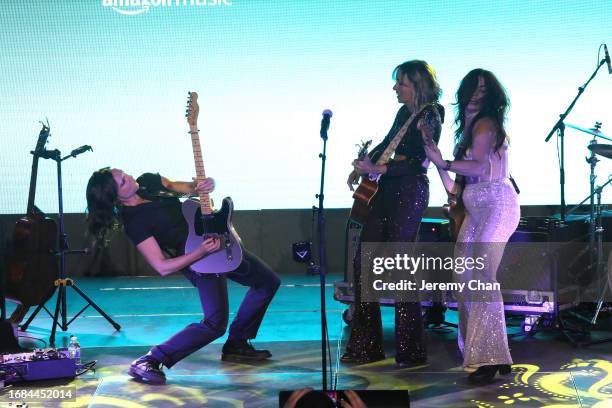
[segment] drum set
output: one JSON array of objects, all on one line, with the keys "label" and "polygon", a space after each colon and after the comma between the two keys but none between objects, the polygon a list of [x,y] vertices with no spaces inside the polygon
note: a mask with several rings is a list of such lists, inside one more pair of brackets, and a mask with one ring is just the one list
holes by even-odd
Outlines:
[{"label": "drum set", "polygon": [[591,268],[595,268],[597,283],[596,288],[600,290],[597,299],[597,305],[593,316],[590,323],[595,325],[605,302],[608,291],[612,291],[612,252],[605,257],[603,245],[603,235],[604,229],[602,225],[603,207],[601,200],[602,192],[604,188],[612,183],[612,174],[605,183],[599,186],[595,186],[596,176],[595,168],[599,160],[598,156],[603,157],[608,159],[612,159],[612,144],[602,144],[598,143],[598,138],[612,143],[612,137],[605,136],[601,131],[601,122],[596,122],[594,127],[590,128],[586,128],[566,123],[565,126],[593,136],[587,149],[590,151],[590,156],[586,158],[586,162],[590,164],[590,195],[567,212],[567,216],[574,212],[589,200],[590,204],[590,213],[588,219],[590,223],[589,240],[590,262]]}]

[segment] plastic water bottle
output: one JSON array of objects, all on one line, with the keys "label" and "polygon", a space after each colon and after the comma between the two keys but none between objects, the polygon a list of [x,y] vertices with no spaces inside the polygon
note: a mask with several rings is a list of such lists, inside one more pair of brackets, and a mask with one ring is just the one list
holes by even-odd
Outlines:
[{"label": "plastic water bottle", "polygon": [[69,354],[70,358],[75,360],[76,365],[77,364],[81,364],[81,349],[76,336],[71,336],[70,339],[69,348],[68,346]]}]

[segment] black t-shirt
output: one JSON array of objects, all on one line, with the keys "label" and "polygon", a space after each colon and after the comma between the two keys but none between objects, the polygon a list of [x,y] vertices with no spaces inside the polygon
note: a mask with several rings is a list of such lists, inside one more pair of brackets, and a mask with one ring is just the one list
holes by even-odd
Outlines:
[{"label": "black t-shirt", "polygon": [[188,233],[188,226],[182,214],[181,203],[177,198],[160,198],[153,196],[154,192],[164,190],[160,174],[146,173],[136,179],[140,186],[138,194],[142,197],[152,201],[135,206],[121,206],[121,215],[126,233],[136,246],[140,243],[150,237],[154,237],[162,250],[169,257],[176,257],[184,254],[184,248]]},{"label": "black t-shirt", "polygon": [[[420,132],[417,128],[418,121],[415,119],[408,129],[395,151],[396,154],[405,156],[407,160],[397,161],[391,160],[387,165],[387,171],[382,179],[390,177],[403,176],[414,174],[425,173],[426,169],[421,166],[426,157],[424,149],[424,144]],[[373,162],[377,160],[395,136],[411,115],[411,113],[405,105],[398,110],[392,126],[388,134],[381,143],[371,150],[369,155]],[[436,103],[435,107],[440,115],[441,123],[434,124],[435,130],[434,140],[437,145],[439,141],[441,129],[441,124],[444,120],[444,108],[440,105]]]}]

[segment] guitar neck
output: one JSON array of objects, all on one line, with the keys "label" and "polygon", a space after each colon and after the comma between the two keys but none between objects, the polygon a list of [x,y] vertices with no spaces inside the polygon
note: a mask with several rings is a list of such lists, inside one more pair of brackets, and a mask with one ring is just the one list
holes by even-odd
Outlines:
[{"label": "guitar neck", "polygon": [[[193,131],[190,133],[191,135],[193,152],[196,171],[196,177],[198,183],[206,178],[200,141],[198,131]],[[201,210],[203,214],[207,215],[212,214],[213,211],[211,203],[210,196],[208,193],[199,193],[200,205]]]},{"label": "guitar neck", "polygon": [[34,213],[35,197],[37,177],[38,163],[38,156],[34,155],[33,159],[31,175],[29,191],[28,197],[28,201],[26,214],[30,215]]}]

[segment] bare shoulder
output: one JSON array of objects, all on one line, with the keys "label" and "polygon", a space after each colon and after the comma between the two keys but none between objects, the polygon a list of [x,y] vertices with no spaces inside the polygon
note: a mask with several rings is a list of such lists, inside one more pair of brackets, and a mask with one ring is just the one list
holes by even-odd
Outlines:
[{"label": "bare shoulder", "polygon": [[475,122],[473,128],[473,134],[480,133],[490,132],[497,133],[498,126],[494,119],[490,117],[482,117]]},{"label": "bare shoulder", "polygon": [[496,139],[496,135],[498,131],[498,125],[495,120],[489,117],[483,117],[476,121],[473,127],[472,132],[474,139],[483,139],[487,140],[492,141]]}]

